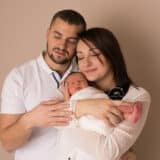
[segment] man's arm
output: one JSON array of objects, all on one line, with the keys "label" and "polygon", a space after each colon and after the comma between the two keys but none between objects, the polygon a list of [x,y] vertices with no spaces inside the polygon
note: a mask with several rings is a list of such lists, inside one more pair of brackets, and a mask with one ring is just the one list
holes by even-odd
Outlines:
[{"label": "man's arm", "polygon": [[65,104],[57,103],[55,105],[55,101],[51,100],[43,102],[36,107],[30,112],[23,114],[1,114],[0,117],[0,138],[3,146],[4,146],[7,151],[13,151],[15,150],[27,142],[27,141],[31,135],[32,131],[34,127],[40,127],[59,126],[63,126],[68,124],[71,119],[71,112],[66,110],[67,106]]},{"label": "man's arm", "polygon": [[26,115],[24,114],[11,115],[7,114],[3,114],[1,115],[0,116],[0,137],[2,144],[7,151],[9,152],[14,150],[22,145],[27,141],[30,136],[32,132],[32,130],[26,122]]}]

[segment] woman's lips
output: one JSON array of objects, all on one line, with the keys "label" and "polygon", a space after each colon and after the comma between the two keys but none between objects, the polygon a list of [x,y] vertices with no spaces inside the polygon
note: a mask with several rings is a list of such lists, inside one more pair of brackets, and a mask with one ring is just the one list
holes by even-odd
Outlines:
[{"label": "woman's lips", "polygon": [[88,69],[84,71],[84,72],[88,74],[96,71],[98,69],[94,68],[92,69]]}]

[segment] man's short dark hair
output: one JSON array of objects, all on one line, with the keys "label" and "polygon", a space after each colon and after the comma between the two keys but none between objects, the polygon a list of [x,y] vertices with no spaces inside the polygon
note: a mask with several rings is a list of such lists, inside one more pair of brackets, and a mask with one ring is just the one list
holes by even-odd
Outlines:
[{"label": "man's short dark hair", "polygon": [[60,18],[66,22],[70,24],[78,25],[82,25],[83,26],[83,30],[82,31],[86,30],[86,24],[85,20],[81,14],[76,11],[69,9],[64,9],[66,10],[61,10],[56,13],[53,17],[51,21],[50,26],[51,27],[54,22],[57,18]]}]

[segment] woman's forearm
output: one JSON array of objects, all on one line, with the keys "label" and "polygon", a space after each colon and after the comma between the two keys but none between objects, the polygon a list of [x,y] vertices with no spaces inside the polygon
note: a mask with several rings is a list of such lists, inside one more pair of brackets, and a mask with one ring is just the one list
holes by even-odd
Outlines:
[{"label": "woman's forearm", "polygon": [[121,122],[123,119],[123,115],[119,109],[116,107],[122,102],[120,101],[114,101],[107,99],[103,98],[99,98],[97,99],[92,99],[78,100],[75,105],[76,105],[75,112],[77,118],[78,116],[78,118],[85,115],[92,115],[97,118],[102,120],[106,123],[114,126]]},{"label": "woman's forearm", "polygon": [[141,116],[139,120],[134,124],[126,120],[121,123],[116,127],[114,128],[112,133],[107,137],[105,139],[105,145],[106,159],[115,160],[115,159],[119,159],[121,155],[127,151],[136,141],[142,131],[147,118],[148,113],[150,105],[151,100],[149,94],[145,92],[141,94],[140,94],[137,96],[133,97],[132,101],[137,101],[141,102],[143,107],[143,111]]},{"label": "woman's forearm", "polygon": [[77,100],[75,103],[75,114],[77,118],[78,118],[85,115],[90,114],[91,114],[91,110],[90,107],[94,105],[93,104],[95,100],[93,102],[93,99],[87,99],[83,100]]}]

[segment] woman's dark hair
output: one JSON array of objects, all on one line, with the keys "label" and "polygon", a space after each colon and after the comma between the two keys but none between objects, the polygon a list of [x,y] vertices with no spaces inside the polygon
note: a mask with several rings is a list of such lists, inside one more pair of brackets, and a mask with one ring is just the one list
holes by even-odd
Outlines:
[{"label": "woman's dark hair", "polygon": [[132,80],[129,77],[127,71],[126,66],[123,55],[118,42],[116,38],[113,34],[112,32],[107,29],[103,28],[92,28],[85,31],[80,34],[80,40],[81,40],[89,46],[90,45],[86,42],[88,41],[92,43],[96,48],[100,50],[106,59],[110,64],[114,75],[114,79],[118,87],[124,87],[128,90],[130,84],[133,84]]},{"label": "woman's dark hair", "polygon": [[66,10],[61,10],[56,13],[55,14],[52,19],[50,24],[50,28],[54,22],[57,18],[60,18],[66,22],[70,24],[78,25],[82,25],[83,27],[83,31],[86,30],[86,22],[82,15],[76,11],[69,9],[64,9]]}]

